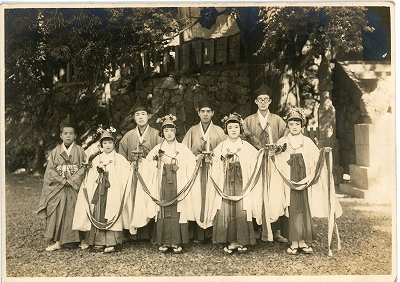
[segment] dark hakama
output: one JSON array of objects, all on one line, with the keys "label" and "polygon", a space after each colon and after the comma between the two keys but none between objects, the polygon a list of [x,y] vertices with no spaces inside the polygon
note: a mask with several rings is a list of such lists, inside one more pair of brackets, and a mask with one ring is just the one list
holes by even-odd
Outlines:
[{"label": "dark hakama", "polygon": [[[189,243],[188,224],[186,223],[179,223],[180,214],[177,210],[177,203],[169,206],[163,207],[160,206],[160,210],[158,211],[157,218],[155,225],[154,235],[152,239],[152,242],[159,245],[168,245],[166,246],[184,244]],[[177,195],[177,177],[176,172],[174,169],[175,164],[164,164],[163,167],[160,196],[160,200],[171,199]]]},{"label": "dark hakama", "polygon": [[[301,190],[301,191],[290,189],[290,200],[288,224],[285,227],[283,236],[287,238],[290,241],[301,241],[299,240],[311,241],[316,239],[316,232],[311,215],[308,197],[308,189]],[[302,153],[290,154],[290,158],[288,161],[290,168],[290,180],[296,182],[300,181],[306,177],[306,168]]]},{"label": "dark hakama", "polygon": [[[247,221],[246,212],[243,208],[243,199],[237,201],[233,201],[225,199],[222,199],[221,207],[218,211],[214,220],[213,231],[213,243],[225,243],[236,242],[240,245],[244,246],[256,243],[255,235],[252,221]],[[243,189],[242,170],[239,162],[229,163],[229,167],[227,171],[225,182],[224,192],[231,196],[241,195]]]}]

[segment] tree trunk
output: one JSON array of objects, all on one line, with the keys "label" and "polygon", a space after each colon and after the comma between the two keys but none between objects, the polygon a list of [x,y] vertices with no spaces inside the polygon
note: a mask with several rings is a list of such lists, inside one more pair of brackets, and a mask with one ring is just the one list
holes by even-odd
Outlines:
[{"label": "tree trunk", "polygon": [[34,158],[31,164],[31,172],[35,175],[43,174],[45,169],[44,170],[45,156],[45,151],[44,142],[43,138],[39,137],[36,143],[35,154]]}]

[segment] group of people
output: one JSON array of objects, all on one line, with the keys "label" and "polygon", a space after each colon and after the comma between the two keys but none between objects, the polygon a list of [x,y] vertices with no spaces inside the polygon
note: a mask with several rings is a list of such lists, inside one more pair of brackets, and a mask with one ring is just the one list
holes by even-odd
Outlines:
[{"label": "group of people", "polygon": [[236,112],[224,117],[222,121],[223,128],[213,124],[214,107],[205,96],[199,103],[198,112],[200,122],[189,129],[180,144],[176,139],[177,132],[176,117],[170,114],[156,121],[161,124],[160,131],[149,126],[150,109],[141,103],[134,107],[134,119],[137,126],[125,134],[119,143],[117,153],[113,128],[102,130],[100,140],[101,152],[92,161],[75,142],[76,126],[69,115],[60,125],[60,138],[64,141],[51,152],[46,169],[38,214],[46,219],[45,237],[55,241],[45,251],[53,251],[78,242],[83,250],[91,246],[106,253],[115,252],[115,246],[126,240],[145,238],[158,245],[158,251],[180,253],[184,251],[183,246],[191,240],[197,243],[211,238],[213,243],[224,243],[224,253],[247,252],[248,246],[256,244],[256,232],[261,232],[261,240],[285,243],[290,242],[287,254],[313,253],[312,247],[306,243],[317,239],[312,217],[327,217],[333,207],[337,218],[342,212],[335,194],[329,165],[325,158],[325,151],[319,150],[312,140],[301,133],[307,119],[302,108],[292,108],[285,120],[269,111],[271,100],[271,90],[264,84],[255,92],[258,111],[244,120]]}]

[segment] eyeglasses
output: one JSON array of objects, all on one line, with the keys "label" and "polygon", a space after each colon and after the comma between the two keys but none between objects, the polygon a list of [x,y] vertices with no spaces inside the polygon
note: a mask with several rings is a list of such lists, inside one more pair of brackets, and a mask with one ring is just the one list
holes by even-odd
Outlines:
[{"label": "eyeglasses", "polygon": [[266,103],[270,101],[270,99],[269,98],[265,98],[263,99],[259,98],[256,100],[260,103]]}]

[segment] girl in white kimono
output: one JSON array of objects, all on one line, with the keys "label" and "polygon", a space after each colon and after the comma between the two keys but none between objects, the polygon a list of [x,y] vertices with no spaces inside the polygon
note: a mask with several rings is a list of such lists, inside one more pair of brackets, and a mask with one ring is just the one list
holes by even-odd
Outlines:
[{"label": "girl in white kimono", "polygon": [[[108,130],[103,130],[100,142],[103,152],[95,157],[79,192],[74,216],[73,225],[74,230],[88,231],[85,240],[96,250],[101,250],[105,253],[114,252],[116,245],[122,243],[123,218],[127,213],[122,210],[125,201],[126,187],[131,168],[129,162],[121,155],[115,152],[115,139]],[[115,130],[110,127],[110,131]]]},{"label": "girl in white kimono", "polygon": [[[287,124],[289,131],[288,135],[278,140],[277,145],[281,148],[287,148],[282,152],[278,153],[274,157],[275,168],[271,168],[271,179],[270,186],[274,187],[275,193],[270,195],[270,204],[275,206],[274,211],[279,214],[285,213],[288,223],[282,232],[284,237],[288,238],[291,244],[287,251],[288,254],[295,255],[301,252],[307,254],[313,253],[313,249],[305,242],[310,242],[316,239],[316,232],[312,217],[328,217],[328,173],[326,165],[321,162],[321,170],[318,177],[313,176],[318,175],[316,168],[320,155],[320,151],[311,139],[303,135],[301,132],[306,120],[306,116],[302,108],[292,108],[287,117]],[[333,191],[330,196],[334,198],[331,205],[336,212],[336,218],[342,214],[341,207]],[[331,188],[334,192],[333,180],[331,179]]]},{"label": "girl in white kimono", "polygon": [[213,243],[225,243],[224,252],[228,254],[233,254],[236,250],[240,252],[247,252],[247,245],[254,245],[256,242],[255,232],[253,226],[252,218],[255,217],[259,225],[261,222],[260,215],[262,211],[255,211],[255,206],[253,206],[253,198],[261,197],[261,186],[254,187],[256,164],[259,157],[258,151],[251,145],[238,136],[243,133],[242,120],[239,114],[234,113],[223,119],[225,133],[228,135],[228,139],[221,142],[215,149],[213,158],[211,175],[216,187],[219,191],[215,196],[213,207],[211,215],[214,219],[213,230]]},{"label": "girl in white kimono", "polygon": [[177,128],[174,122],[177,117],[169,115],[157,120],[157,123],[162,122],[160,135],[163,139],[162,143],[155,146],[149,153],[147,157],[143,162],[143,179],[152,198],[148,203],[148,217],[151,218],[155,216],[155,228],[152,243],[159,245],[158,251],[163,252],[167,252],[171,247],[174,253],[183,253],[182,245],[189,242],[188,225],[188,220],[195,221],[192,198],[190,191],[191,185],[187,185],[190,179],[194,179],[193,175],[196,165],[196,158],[189,148],[183,144],[176,141],[176,134]]}]

